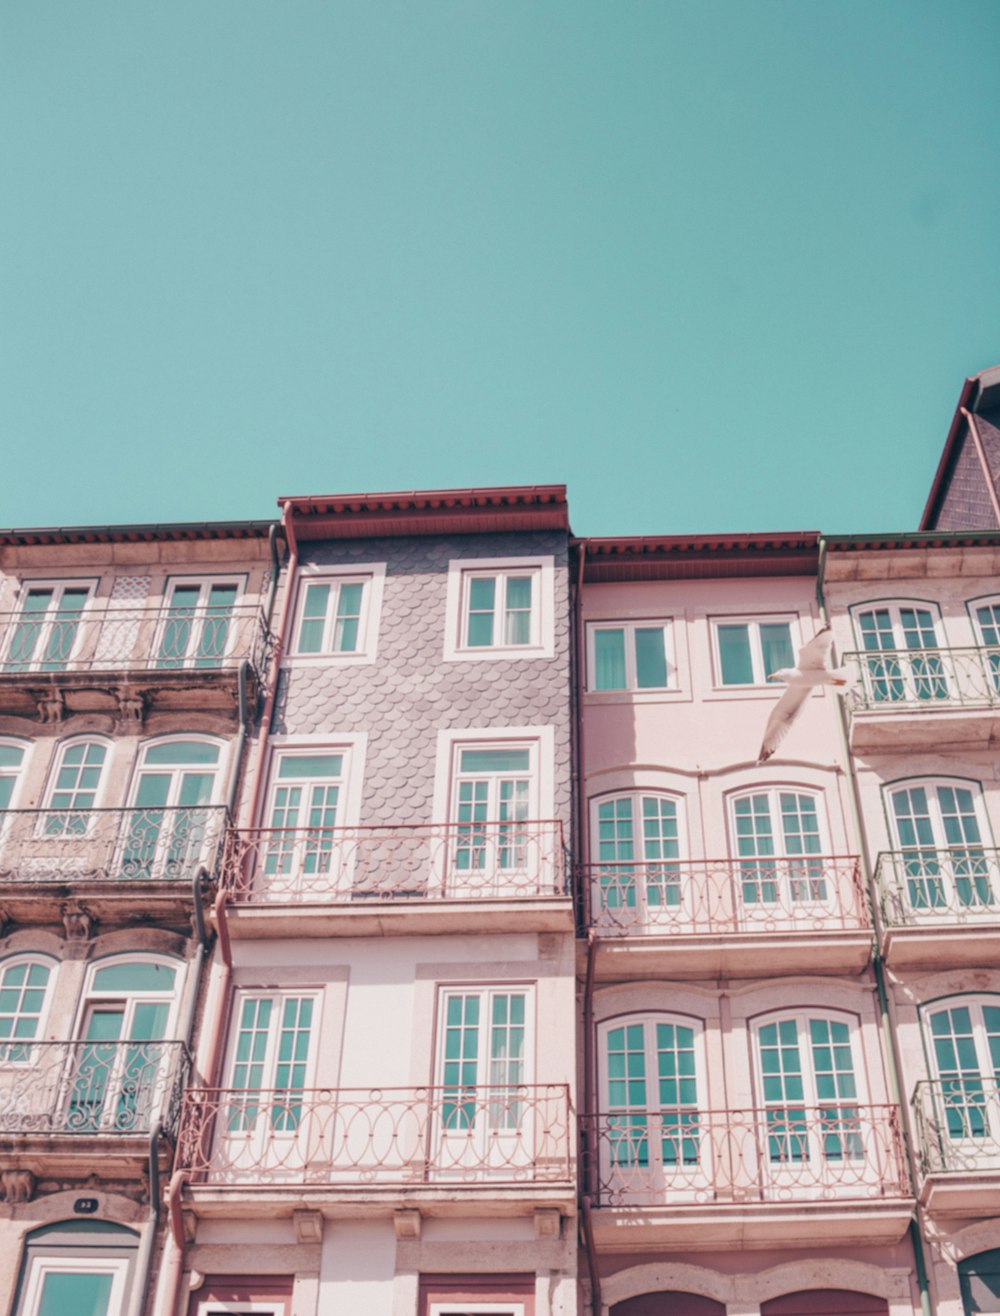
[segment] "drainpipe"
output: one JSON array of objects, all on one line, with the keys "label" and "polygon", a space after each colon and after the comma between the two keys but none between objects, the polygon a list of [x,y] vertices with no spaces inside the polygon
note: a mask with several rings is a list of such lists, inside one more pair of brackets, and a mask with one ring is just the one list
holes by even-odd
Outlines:
[{"label": "drainpipe", "polygon": [[[881,949],[876,935],[873,948],[873,965],[890,1092],[900,1112],[902,1138],[911,1184],[916,1185],[914,1150],[907,1109],[902,1098],[902,1065],[897,1034],[892,1022]],[[858,841],[860,862],[874,927],[879,927],[874,913],[878,907],[878,896],[861,801],[860,789],[850,744],[847,713],[844,701],[837,697],[838,722],[842,754],[849,786],[848,796],[851,818]],[[932,1316],[933,1311],[922,1237],[916,1212],[909,1227],[922,1316]],[[826,539],[820,535],[816,593],[822,622],[829,624],[824,588],[827,547]]]},{"label": "drainpipe", "polygon": [[589,858],[590,853],[584,751],[584,705],[586,658],[582,595],[587,542],[580,540],[578,544],[577,573],[575,597],[575,658],[576,798],[577,804],[574,852],[581,860],[575,871],[582,874],[578,891],[580,920],[586,930],[587,944],[586,972],[583,997],[583,1052],[581,1105],[582,1129],[579,1151],[581,1175],[581,1225],[591,1287],[592,1316],[600,1316],[603,1310],[598,1259],[593,1232],[591,1183],[596,1163],[596,1131],[592,1123],[594,1088],[593,1005],[596,949],[596,934],[590,923]]},{"label": "drainpipe", "polygon": [[[174,1316],[178,1304],[183,1268],[185,1240],[181,1195],[188,1174],[183,1170],[174,1170],[165,1196],[169,1223],[153,1316]],[[207,1058],[208,1078],[215,1078],[219,1060],[217,1053],[228,1001],[232,962],[225,906],[225,890],[216,893],[213,910],[218,933],[221,963],[219,974],[211,985],[211,996],[206,1005],[201,1051]],[[238,687],[240,723],[227,800],[227,821],[233,822],[242,762],[249,734],[252,711],[249,694],[250,664],[246,660],[241,664]],[[288,612],[286,595],[270,665],[265,699],[264,728],[268,727],[273,707]],[[272,577],[265,613],[266,624],[270,627],[280,572],[280,565],[276,543],[278,527],[275,523],[269,532],[272,567]],[[199,943],[195,962],[199,982],[207,950],[207,933],[199,898],[194,904]],[[193,1031],[196,994],[191,992],[186,1022],[189,1048]],[[260,780],[259,764],[254,784],[255,800]],[[289,558],[290,579],[294,578],[294,558]],[[261,747],[266,740],[266,734],[262,733]],[[201,872],[195,882],[200,885]]]}]

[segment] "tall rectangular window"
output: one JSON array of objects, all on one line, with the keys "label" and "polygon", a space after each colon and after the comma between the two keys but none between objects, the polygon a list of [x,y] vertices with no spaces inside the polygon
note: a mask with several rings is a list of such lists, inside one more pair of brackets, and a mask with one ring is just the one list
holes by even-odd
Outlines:
[{"label": "tall rectangular window", "polygon": [[771,674],[782,668],[794,667],[795,663],[790,621],[778,618],[770,619],[720,619],[712,623],[715,641],[718,683],[723,686],[741,686],[764,685]]},{"label": "tall rectangular window", "polygon": [[93,593],[93,582],[67,581],[31,584],[22,595],[18,612],[9,629],[2,665],[6,671],[58,671],[67,669],[79,642],[84,610]]},{"label": "tall rectangular window", "polygon": [[237,580],[201,579],[185,578],[168,582],[155,664],[158,669],[168,670],[182,668],[211,669],[220,667],[231,646],[234,624],[234,610],[241,586]]},{"label": "tall rectangular window", "polygon": [[668,689],[676,683],[670,622],[645,622],[595,623],[588,628],[589,646],[589,688],[594,691],[653,690]]}]

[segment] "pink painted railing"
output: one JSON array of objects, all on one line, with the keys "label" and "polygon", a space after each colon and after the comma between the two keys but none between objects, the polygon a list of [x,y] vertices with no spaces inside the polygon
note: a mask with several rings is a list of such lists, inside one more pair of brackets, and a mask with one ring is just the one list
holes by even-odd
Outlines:
[{"label": "pink painted railing", "polygon": [[720,1204],[841,1201],[908,1197],[910,1193],[897,1107],[832,1103],[818,1107],[792,1105],[764,1110],[701,1111],[690,1108],[627,1111],[581,1117],[586,1186],[598,1205],[608,1207],[644,1207],[713,1203]]},{"label": "pink painted railing", "polygon": [[857,857],[811,855],[792,858],[739,858],[643,861],[592,864],[581,871],[588,894],[591,924],[601,936],[809,933],[836,930],[868,930],[871,924]]},{"label": "pink painted railing", "polygon": [[230,833],[222,866],[222,883],[234,901],[258,904],[345,903],[377,900],[526,898],[564,895],[567,889],[561,824],[557,821],[519,821],[391,827],[328,827],[242,830]]},{"label": "pink painted railing", "polygon": [[568,1184],[573,1177],[571,1109],[566,1085],[521,1085],[496,1087],[267,1090],[189,1089],[186,1094],[176,1163],[195,1184],[282,1187],[322,1184],[355,1189],[387,1185]]}]

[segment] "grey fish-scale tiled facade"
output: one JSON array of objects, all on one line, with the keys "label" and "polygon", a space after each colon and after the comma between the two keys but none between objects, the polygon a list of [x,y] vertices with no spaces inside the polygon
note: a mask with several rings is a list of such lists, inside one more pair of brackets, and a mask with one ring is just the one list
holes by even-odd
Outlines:
[{"label": "grey fish-scale tiled facade", "polygon": [[[554,792],[557,817],[568,827],[571,790],[570,747],[570,683],[567,539],[565,533],[525,533],[387,538],[302,544],[302,564],[337,566],[385,561],[386,574],[376,662],[362,665],[292,665],[281,674],[273,731],[285,735],[368,733],[361,824],[402,825],[447,821],[431,817],[438,730],[549,725],[555,728]],[[551,555],[555,562],[554,616],[555,656],[551,659],[448,661],[443,659],[448,566],[452,559],[523,557]]]}]

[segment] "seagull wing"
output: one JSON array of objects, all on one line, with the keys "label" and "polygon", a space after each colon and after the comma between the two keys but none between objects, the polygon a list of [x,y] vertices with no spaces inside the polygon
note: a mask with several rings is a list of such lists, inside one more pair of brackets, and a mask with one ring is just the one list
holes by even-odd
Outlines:
[{"label": "seagull wing", "polygon": [[818,633],[799,650],[797,661],[797,668],[803,672],[811,670],[825,670],[833,639],[832,631],[830,626],[824,626]]},{"label": "seagull wing", "polygon": [[773,709],[769,718],[757,762],[761,764],[765,762],[772,756],[792,725],[810,691],[809,686],[792,686],[787,688]]}]

